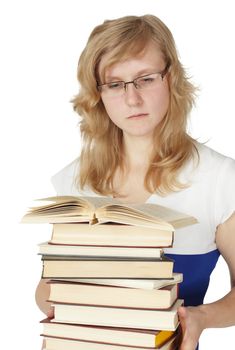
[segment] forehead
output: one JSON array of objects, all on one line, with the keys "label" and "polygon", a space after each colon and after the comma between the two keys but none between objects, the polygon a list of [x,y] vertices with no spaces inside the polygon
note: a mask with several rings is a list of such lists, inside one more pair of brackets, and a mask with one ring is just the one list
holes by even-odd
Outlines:
[{"label": "forehead", "polygon": [[103,79],[108,76],[112,75],[113,76],[128,73],[136,73],[139,71],[151,69],[155,70],[159,70],[164,69],[165,60],[162,52],[159,47],[156,43],[149,43],[140,51],[136,53],[130,52],[126,52],[124,58],[120,55],[115,55],[111,52],[103,55],[100,61],[98,72],[99,78]]}]

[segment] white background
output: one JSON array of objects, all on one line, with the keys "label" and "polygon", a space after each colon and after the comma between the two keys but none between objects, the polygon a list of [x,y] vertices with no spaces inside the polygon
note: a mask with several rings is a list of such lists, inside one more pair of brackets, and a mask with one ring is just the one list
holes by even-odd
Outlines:
[{"label": "white background", "polygon": [[[97,1],[53,0],[5,0],[0,3],[0,65],[1,167],[1,273],[2,277],[1,290],[1,343],[7,344],[7,349],[40,349],[41,340],[39,336],[41,329],[39,322],[43,316],[34,303],[34,291],[41,274],[41,262],[37,252],[37,244],[50,238],[51,228],[46,225],[19,225],[20,218],[33,199],[55,194],[50,182],[50,177],[78,155],[80,148],[79,131],[77,127],[78,120],[69,101],[77,91],[76,72],[77,60],[93,27],[104,20],[130,14],[139,15],[151,13],[160,17],[173,32],[181,59],[194,83],[201,87],[196,109],[192,113],[190,128],[191,135],[222,153],[235,158],[234,122],[235,118],[234,90],[235,76],[235,63],[234,35],[235,29],[233,1],[226,0],[220,1],[190,0]],[[235,348],[234,342],[235,328],[205,330],[201,338],[201,350]],[[221,258],[212,276],[206,300],[211,302],[224,295],[229,289],[228,271]]]}]

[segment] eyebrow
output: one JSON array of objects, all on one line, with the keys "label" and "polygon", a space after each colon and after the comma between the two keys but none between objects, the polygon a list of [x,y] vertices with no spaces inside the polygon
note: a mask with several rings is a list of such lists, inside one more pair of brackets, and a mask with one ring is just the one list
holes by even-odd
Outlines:
[{"label": "eyebrow", "polygon": [[[136,73],[133,79],[135,79],[142,76],[158,72],[158,71],[160,72],[163,70],[159,70],[152,68],[146,68],[141,70]],[[115,81],[124,81],[124,79],[119,77],[120,76],[116,76],[108,75],[109,76],[105,76],[105,81],[110,81],[108,82]]]}]

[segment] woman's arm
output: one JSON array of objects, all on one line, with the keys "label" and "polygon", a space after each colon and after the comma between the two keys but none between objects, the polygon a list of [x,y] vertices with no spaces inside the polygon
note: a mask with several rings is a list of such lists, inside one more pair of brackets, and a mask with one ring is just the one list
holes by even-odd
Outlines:
[{"label": "woman's arm", "polygon": [[225,260],[228,266],[230,274],[231,281],[231,285],[232,289],[226,296],[216,302],[206,305],[202,306],[202,308],[205,313],[205,322],[206,328],[226,327],[230,326],[235,325],[235,212],[230,219],[223,224],[219,226],[216,235],[216,243],[219,250],[221,254]]},{"label": "woman's arm", "polygon": [[222,298],[215,302],[209,304],[201,305],[197,307],[186,307],[188,308],[181,307],[179,310],[179,315],[183,331],[183,339],[180,350],[195,350],[199,338],[203,330],[207,328],[211,328],[226,327],[235,325],[235,248],[235,212],[227,221],[219,226],[216,233],[216,243],[219,250],[226,262],[228,266],[231,278],[231,291]]}]

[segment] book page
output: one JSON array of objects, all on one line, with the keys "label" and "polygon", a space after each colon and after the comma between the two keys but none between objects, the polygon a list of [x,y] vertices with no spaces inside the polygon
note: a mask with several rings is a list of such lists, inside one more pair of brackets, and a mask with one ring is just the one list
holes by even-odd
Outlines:
[{"label": "book page", "polygon": [[188,225],[197,223],[197,219],[191,216],[177,211],[160,205],[148,203],[147,203],[143,205],[132,206],[135,208],[139,210],[143,211],[147,214],[158,218],[169,223],[170,223],[176,228],[182,227]]},{"label": "book page", "polygon": [[97,210],[97,217],[101,220],[107,218],[111,219],[115,222],[133,224],[141,224],[141,222],[146,225],[147,224],[154,223],[159,225],[159,228],[171,229],[183,227],[196,223],[197,221],[196,219],[190,216],[174,210],[156,204],[146,203],[142,205],[128,205],[122,204],[105,206]]},{"label": "book page", "polygon": [[170,231],[174,231],[174,227],[172,225],[165,222],[160,219],[144,215],[139,215],[138,216],[137,211],[129,212],[126,211],[122,212],[117,211],[119,210],[109,211],[109,210],[101,213],[99,212],[97,216],[99,225],[100,224],[110,222],[129,225],[140,226],[159,229],[164,230]]},{"label": "book page", "polygon": [[[92,197],[84,196],[86,197],[81,197],[88,201],[90,203],[92,203],[93,207],[97,209],[100,208],[107,207],[105,206],[113,205],[122,206],[122,203],[118,200],[111,197],[96,196]],[[79,196],[78,198],[80,198]]]},{"label": "book page", "polygon": [[[86,197],[63,196],[52,196],[54,197],[49,197],[41,199],[36,200],[35,202],[35,206],[31,207],[31,211],[35,212],[40,212],[45,211],[54,210],[58,209],[58,211],[64,208],[66,208],[67,211],[69,207],[73,208],[74,206],[84,208],[88,208],[92,206],[89,201],[88,201],[84,198]],[[41,205],[37,204],[41,202]]]},{"label": "book page", "polygon": [[100,207],[99,206],[104,203],[106,204],[110,202],[108,201],[100,200],[99,197],[92,197],[65,196],[52,196],[54,197],[49,197],[41,199],[35,200],[35,206],[30,207],[28,214],[43,215],[45,212],[45,215],[51,215],[55,216],[56,215],[65,216],[73,214],[74,215],[82,215],[84,214],[92,216],[94,212],[96,207]]}]

